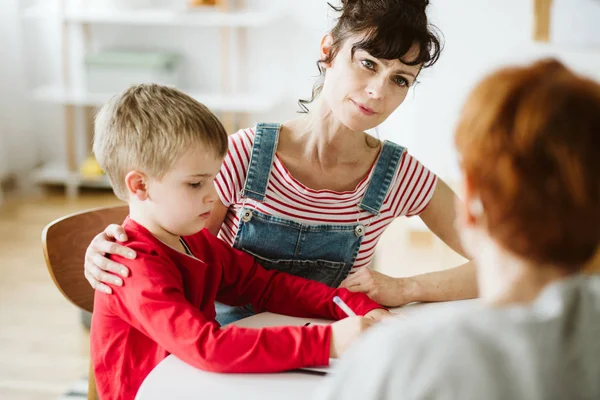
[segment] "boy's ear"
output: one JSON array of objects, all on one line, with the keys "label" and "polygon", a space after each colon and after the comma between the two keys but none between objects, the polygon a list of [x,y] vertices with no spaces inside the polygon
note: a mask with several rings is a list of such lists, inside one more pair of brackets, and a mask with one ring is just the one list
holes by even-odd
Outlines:
[{"label": "boy's ear", "polygon": [[478,194],[475,191],[472,178],[465,173],[464,172],[463,179],[464,201],[461,206],[462,208],[461,213],[464,217],[467,224],[472,225],[476,223],[479,219],[483,217],[483,213],[484,213],[482,204]]},{"label": "boy's ear", "polygon": [[[320,60],[325,60],[330,56],[331,52],[331,47],[333,43],[333,39],[332,35],[329,33],[322,38],[320,46]],[[331,62],[328,63],[323,61],[320,63],[324,68],[328,68],[331,67]]]},{"label": "boy's ear", "polygon": [[141,172],[133,170],[126,174],[125,181],[127,189],[131,196],[135,197],[141,201],[148,199],[148,195],[147,178],[145,174]]}]

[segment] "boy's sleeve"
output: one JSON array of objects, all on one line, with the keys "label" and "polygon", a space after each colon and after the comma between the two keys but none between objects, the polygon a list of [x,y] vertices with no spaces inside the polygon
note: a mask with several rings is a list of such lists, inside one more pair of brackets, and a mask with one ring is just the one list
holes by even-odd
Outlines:
[{"label": "boy's sleeve", "polygon": [[[124,286],[115,288],[114,297],[111,304],[113,311],[133,327],[146,335],[168,351],[189,364],[204,370],[219,372],[275,372],[307,366],[328,365],[329,359],[331,332],[331,326],[291,327],[272,327],[260,329],[241,328],[233,326],[222,329],[216,322],[207,320],[200,310],[188,302],[184,295],[182,278],[176,267],[158,256],[138,255],[138,259],[128,262],[131,267],[131,276],[125,281]],[[127,262],[127,260],[115,258],[117,262]]]},{"label": "boy's sleeve", "polygon": [[302,317],[321,318],[338,320],[347,317],[333,302],[333,296],[339,296],[357,315],[364,315],[374,309],[383,307],[369,298],[366,294],[350,292],[346,289],[334,289],[324,284],[278,271],[266,270],[249,255],[241,251],[232,248],[216,237],[208,237],[221,256],[223,275],[217,300],[229,305],[243,305],[251,303],[257,311],[268,311],[280,314]]}]

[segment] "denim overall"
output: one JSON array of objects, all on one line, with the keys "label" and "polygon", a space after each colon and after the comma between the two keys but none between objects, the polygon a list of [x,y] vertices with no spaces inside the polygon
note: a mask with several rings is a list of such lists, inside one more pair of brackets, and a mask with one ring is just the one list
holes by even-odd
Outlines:
[{"label": "denim overall", "polygon": [[[258,263],[267,269],[273,269],[324,283],[332,287],[337,287],[347,276],[354,264],[367,226],[359,222],[344,225],[326,224],[310,225],[279,217],[267,215],[256,210],[252,206],[253,201],[260,202],[264,201],[276,151],[280,128],[279,124],[259,123],[256,128],[255,137],[246,179],[241,195],[244,203],[240,211],[240,220],[233,247],[252,255]],[[357,209],[372,213],[372,219],[380,214],[380,210],[396,174],[404,148],[391,142],[385,141],[369,183]],[[231,307],[215,302],[218,322],[223,325],[254,314],[252,307]]]}]

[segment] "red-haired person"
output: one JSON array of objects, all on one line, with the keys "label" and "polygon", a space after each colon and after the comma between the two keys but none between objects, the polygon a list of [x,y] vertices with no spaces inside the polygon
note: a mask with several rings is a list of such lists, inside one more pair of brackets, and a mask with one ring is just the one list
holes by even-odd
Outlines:
[{"label": "red-haired person", "polygon": [[555,60],[546,60],[530,66],[506,68],[489,76],[478,85],[466,103],[455,137],[462,169],[464,204],[458,206],[459,224],[463,245],[476,262],[479,289],[484,307],[458,315],[398,322],[373,331],[342,360],[340,367],[320,392],[320,399],[506,399],[600,399],[600,278],[595,258],[600,238],[600,84],[573,73]]}]

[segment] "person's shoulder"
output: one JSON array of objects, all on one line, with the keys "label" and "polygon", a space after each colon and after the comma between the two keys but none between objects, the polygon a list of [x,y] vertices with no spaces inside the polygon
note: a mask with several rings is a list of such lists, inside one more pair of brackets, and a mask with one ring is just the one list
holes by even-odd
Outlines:
[{"label": "person's shoulder", "polygon": [[421,316],[408,316],[410,317],[383,321],[366,332],[360,339],[341,359],[336,369],[336,375],[330,381],[329,385],[324,385],[323,392],[328,394],[325,398],[342,398],[353,396],[357,398],[372,399],[379,398],[383,399],[402,398],[408,399],[429,398],[438,398],[432,395],[439,392],[446,384],[444,375],[451,371],[456,371],[464,357],[458,349],[464,346],[466,339],[460,336],[458,329],[446,318],[438,320]]},{"label": "person's shoulder", "polygon": [[493,339],[499,334],[498,325],[508,325],[509,318],[501,313],[497,314],[489,310],[476,308],[468,311],[457,313],[448,313],[442,317],[442,313],[425,313],[420,317],[411,317],[400,319],[389,324],[382,324],[381,329],[374,329],[371,345],[385,347],[384,352],[389,352],[389,356],[397,360],[402,360],[399,365],[404,364],[408,369],[412,363],[418,363],[425,369],[443,366],[450,368],[457,368],[456,361],[469,359],[472,363],[461,363],[460,368],[466,368],[471,364],[483,359],[485,351],[481,350],[488,346],[496,346]]},{"label": "person's shoulder", "polygon": [[137,255],[148,255],[153,256],[161,254],[161,249],[164,245],[144,227],[138,223],[130,219],[126,219],[122,226],[129,240],[120,244],[135,251]]},{"label": "person's shoulder", "polygon": [[496,357],[496,364],[501,365],[503,361],[520,359],[524,350],[528,351],[530,359],[540,356],[539,349],[544,346],[553,347],[574,339],[578,334],[580,339],[588,334],[584,331],[589,327],[581,321],[597,320],[600,313],[600,276],[594,279],[581,275],[551,285],[544,290],[532,304],[519,304],[502,307],[486,307],[482,305],[453,317],[433,321],[429,319],[425,324],[419,323],[419,336],[425,337],[455,351],[459,349],[462,354],[467,354],[473,357],[483,357],[489,361]]},{"label": "person's shoulder", "polygon": [[252,149],[254,144],[255,132],[255,127],[251,127],[249,128],[241,129],[234,133],[228,136],[228,152],[225,157],[224,166],[231,164],[235,165],[240,164],[244,165],[249,162]]},{"label": "person's shoulder", "polygon": [[[389,399],[401,397],[407,399],[436,398],[502,398],[491,394],[495,391],[502,393],[498,386],[506,383],[506,379],[498,379],[498,368],[504,368],[504,363],[497,367],[495,359],[490,360],[489,345],[492,330],[482,329],[477,321],[486,316],[487,310],[477,308],[460,310],[437,307],[402,318],[383,322],[372,328],[345,354],[336,370],[337,377],[323,391],[329,393],[342,393],[367,399],[374,399],[373,393],[378,393],[378,398]],[[501,335],[502,331],[495,327],[496,335]],[[347,384],[354,381],[361,382],[356,385]]]},{"label": "person's shoulder", "polygon": [[241,129],[234,133],[229,135],[228,139],[230,147],[234,144],[253,144],[254,138],[255,138],[256,126]]},{"label": "person's shoulder", "polygon": [[392,141],[386,140],[384,145],[394,149],[400,153],[400,157],[398,161],[398,165],[396,173],[396,179],[401,178],[408,174],[414,178],[419,179],[430,175],[432,179],[436,177],[417,157],[410,152],[408,148]]},{"label": "person's shoulder", "polygon": [[128,242],[119,243],[127,248],[135,251],[136,257],[133,259],[126,258],[118,255],[111,255],[110,258],[114,261],[124,265],[130,269],[132,275],[143,276],[166,271],[166,268],[156,268],[157,265],[166,266],[175,266],[174,262],[166,245],[155,237],[145,228],[136,222],[128,219],[124,222],[123,227],[128,237]]},{"label": "person's shoulder", "polygon": [[408,151],[407,147],[393,141],[389,140],[385,139],[387,140],[379,140],[379,144],[382,146],[387,146],[391,148],[397,149],[397,151],[399,151],[403,154],[407,153]]},{"label": "person's shoulder", "polygon": [[248,145],[252,146],[256,135],[257,126],[262,124],[266,126],[272,127],[281,125],[277,123],[273,123],[263,122],[251,127],[241,129],[234,133],[229,136],[230,151],[232,144],[241,145],[248,147]]},{"label": "person's shoulder", "polygon": [[413,168],[416,166],[421,167],[425,167],[423,163],[407,148],[400,145],[394,143],[394,145],[402,150],[401,156],[399,162],[400,166],[404,165],[409,168]]}]

